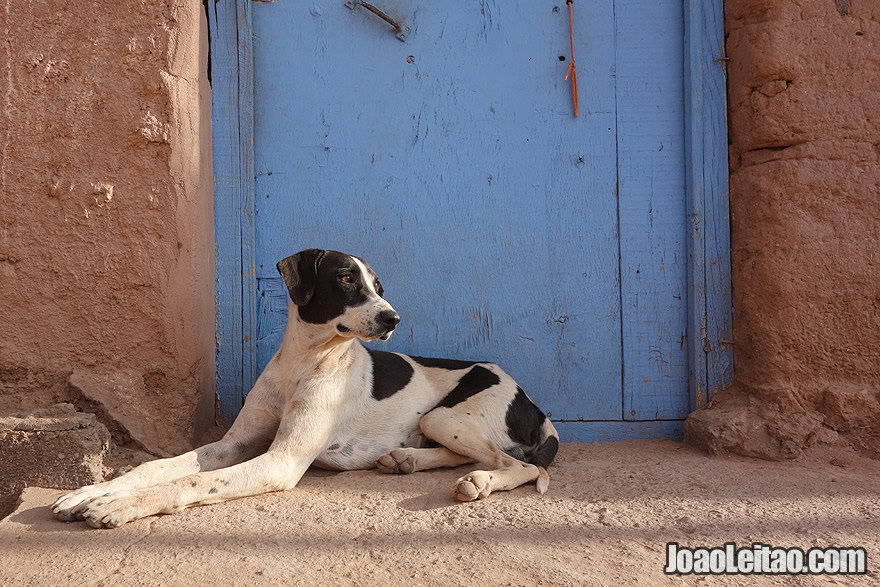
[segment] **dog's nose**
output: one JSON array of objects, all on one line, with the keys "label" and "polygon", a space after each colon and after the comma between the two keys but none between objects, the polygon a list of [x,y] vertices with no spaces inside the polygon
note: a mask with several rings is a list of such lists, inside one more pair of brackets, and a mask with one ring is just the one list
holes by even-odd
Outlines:
[{"label": "dog's nose", "polygon": [[392,329],[396,327],[399,323],[401,319],[399,315],[393,310],[384,310],[378,314],[378,319],[381,324],[387,327]]}]

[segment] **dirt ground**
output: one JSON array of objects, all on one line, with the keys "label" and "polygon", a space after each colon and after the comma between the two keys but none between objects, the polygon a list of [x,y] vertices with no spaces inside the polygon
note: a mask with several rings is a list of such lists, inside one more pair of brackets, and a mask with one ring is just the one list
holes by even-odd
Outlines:
[{"label": "dirt ground", "polygon": [[[880,584],[880,461],[861,458],[853,453],[812,453],[795,462],[778,463],[735,457],[712,457],[672,441],[630,441],[612,443],[564,444],[552,468],[550,490],[542,497],[530,486],[492,495],[484,501],[462,504],[452,500],[451,485],[468,467],[392,477],[370,471],[341,473],[309,472],[297,489],[140,520],[116,530],[93,530],[81,523],[64,524],[53,519],[47,507],[60,491],[35,488],[26,490],[18,509],[0,523],[0,585],[249,585],[272,584],[345,585],[577,585],[780,584],[793,585]],[[867,548],[869,574],[861,577],[667,577],[662,572],[668,540],[690,545],[761,542],[778,546],[859,545]]]}]

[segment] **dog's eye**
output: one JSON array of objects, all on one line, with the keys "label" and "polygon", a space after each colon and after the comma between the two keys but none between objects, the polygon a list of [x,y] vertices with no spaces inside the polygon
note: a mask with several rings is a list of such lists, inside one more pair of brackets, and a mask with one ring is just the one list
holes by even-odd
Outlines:
[{"label": "dog's eye", "polygon": [[345,283],[351,283],[352,281],[352,277],[349,275],[343,275],[339,277],[340,280]]},{"label": "dog's eye", "polygon": [[382,289],[380,282],[377,280],[374,284],[375,290],[378,291]]}]

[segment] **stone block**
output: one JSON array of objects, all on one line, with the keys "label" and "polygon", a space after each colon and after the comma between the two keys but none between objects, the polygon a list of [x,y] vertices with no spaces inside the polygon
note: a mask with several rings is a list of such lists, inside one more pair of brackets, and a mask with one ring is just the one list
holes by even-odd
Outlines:
[{"label": "stone block", "polygon": [[34,486],[72,489],[102,481],[104,477],[104,459],[109,449],[110,435],[106,427],[97,421],[94,415],[79,412],[70,404],[62,403],[48,408],[0,417],[0,516],[5,516],[14,508],[19,495],[25,487]]}]

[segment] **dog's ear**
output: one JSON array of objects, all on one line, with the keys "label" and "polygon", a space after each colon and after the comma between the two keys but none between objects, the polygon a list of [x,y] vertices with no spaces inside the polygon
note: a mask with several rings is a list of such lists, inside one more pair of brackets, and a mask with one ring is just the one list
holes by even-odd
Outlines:
[{"label": "dog's ear", "polygon": [[315,291],[319,262],[326,251],[319,249],[307,249],[284,259],[278,262],[276,266],[287,287],[292,301],[298,306],[305,306],[311,299]]}]

